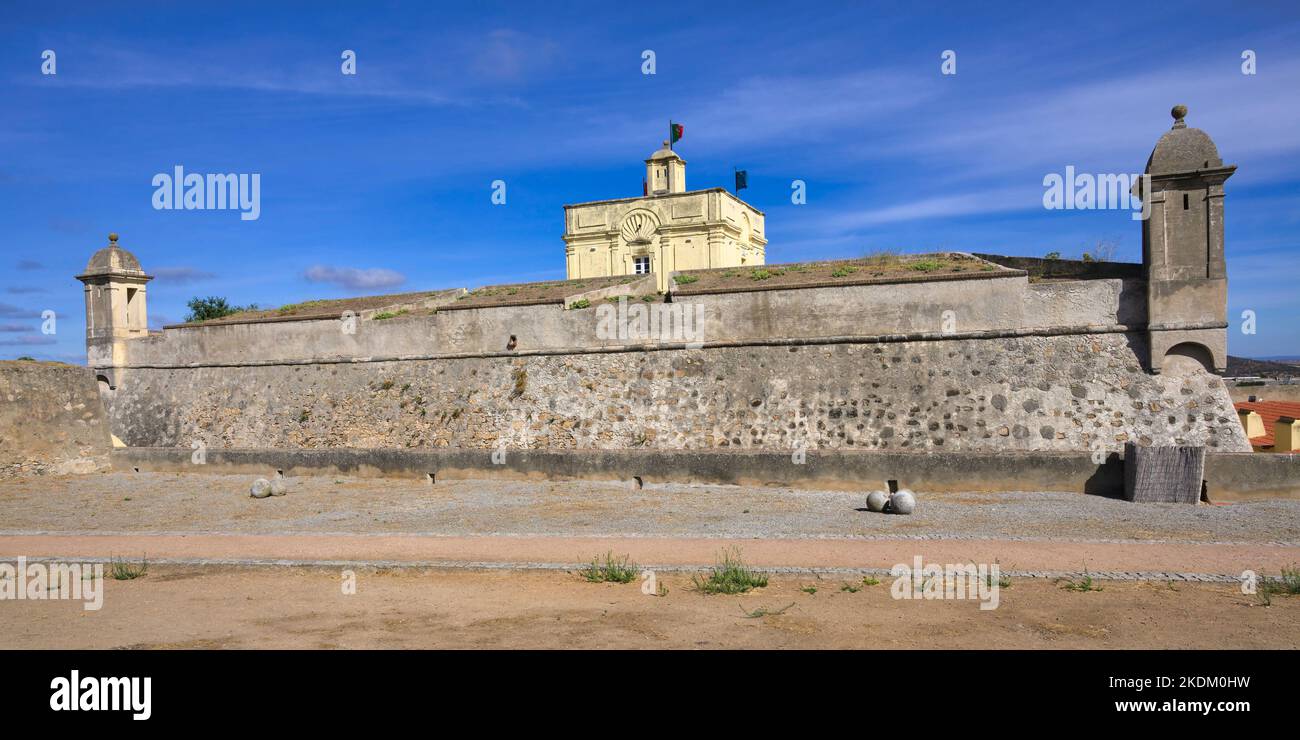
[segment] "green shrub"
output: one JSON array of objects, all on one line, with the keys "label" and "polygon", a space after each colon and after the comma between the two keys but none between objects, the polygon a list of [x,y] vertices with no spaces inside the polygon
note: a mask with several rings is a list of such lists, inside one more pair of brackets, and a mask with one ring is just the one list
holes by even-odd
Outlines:
[{"label": "green shrub", "polygon": [[144,576],[147,572],[147,560],[142,558],[139,563],[132,563],[120,558],[112,557],[110,565],[110,577],[116,580],[133,580]]},{"label": "green shrub", "polygon": [[893,266],[899,264],[901,260],[900,254],[894,250],[882,249],[870,251],[864,255],[863,260],[868,266],[875,267],[880,267]]},{"label": "green shrub", "polygon": [[1103,588],[1095,583],[1090,574],[1086,573],[1080,580],[1068,579],[1058,579],[1058,582],[1064,582],[1063,588],[1068,591],[1083,592],[1103,591]]},{"label": "green shrub", "polygon": [[631,562],[629,556],[624,555],[616,559],[610,551],[603,556],[603,563],[600,556],[594,558],[589,565],[579,572],[586,581],[593,583],[611,582],[618,583],[629,583],[636,579],[639,570],[635,563]]},{"label": "green shrub", "polygon": [[1300,569],[1293,568],[1282,568],[1280,577],[1276,578],[1266,577],[1259,580],[1258,589],[1268,594],[1300,595]]},{"label": "green shrub", "polygon": [[211,296],[206,298],[193,297],[187,304],[189,312],[184,322],[188,323],[206,321],[215,319],[246,311],[257,310],[256,303],[245,308],[229,304],[224,297]]},{"label": "green shrub", "polygon": [[930,272],[942,268],[945,263],[936,259],[928,258],[915,261],[909,265],[910,269],[922,272]]},{"label": "green shrub", "polygon": [[746,610],[742,605],[741,610],[746,618],[761,618],[767,616],[778,616],[785,613],[789,609],[795,605],[791,603],[782,608],[773,610],[765,606],[760,606],[756,609],[752,611]]},{"label": "green shrub", "polygon": [[695,590],[705,594],[736,594],[748,592],[754,588],[761,588],[768,585],[768,576],[753,571],[743,564],[738,548],[722,552],[721,560],[705,578],[695,574],[692,579]]}]

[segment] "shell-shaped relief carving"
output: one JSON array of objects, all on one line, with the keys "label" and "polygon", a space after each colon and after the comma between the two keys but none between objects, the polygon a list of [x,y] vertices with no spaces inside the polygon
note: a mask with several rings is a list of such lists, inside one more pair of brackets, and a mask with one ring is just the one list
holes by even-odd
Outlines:
[{"label": "shell-shaped relief carving", "polygon": [[648,243],[653,239],[658,227],[657,219],[647,211],[634,211],[626,217],[620,229],[623,239],[628,243]]}]

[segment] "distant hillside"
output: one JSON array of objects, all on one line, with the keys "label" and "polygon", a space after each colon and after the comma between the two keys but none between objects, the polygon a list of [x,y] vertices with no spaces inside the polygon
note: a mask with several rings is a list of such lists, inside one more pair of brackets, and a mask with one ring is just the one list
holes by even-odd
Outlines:
[{"label": "distant hillside", "polygon": [[1230,377],[1249,376],[1255,376],[1275,378],[1289,376],[1293,377],[1300,376],[1300,365],[1269,360],[1265,360],[1237,357],[1229,355],[1226,375]]}]

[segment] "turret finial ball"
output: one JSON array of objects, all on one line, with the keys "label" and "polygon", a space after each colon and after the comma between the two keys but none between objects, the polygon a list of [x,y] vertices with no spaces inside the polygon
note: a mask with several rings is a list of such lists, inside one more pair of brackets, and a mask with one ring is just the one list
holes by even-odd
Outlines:
[{"label": "turret finial ball", "polygon": [[1172,107],[1171,114],[1176,121],[1180,121],[1184,119],[1188,113],[1188,109],[1186,105],[1179,104]]},{"label": "turret finial ball", "polygon": [[116,233],[109,233],[109,239],[111,243],[116,243],[120,236]]}]

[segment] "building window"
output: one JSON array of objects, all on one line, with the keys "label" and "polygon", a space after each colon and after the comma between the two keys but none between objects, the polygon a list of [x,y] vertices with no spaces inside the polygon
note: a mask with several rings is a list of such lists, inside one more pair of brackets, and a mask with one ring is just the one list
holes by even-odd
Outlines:
[{"label": "building window", "polygon": [[137,323],[138,305],[136,300],[138,289],[132,288],[127,288],[126,293],[126,327],[133,329],[138,328]]},{"label": "building window", "polygon": [[634,274],[642,275],[643,274],[650,274],[650,256],[639,256],[633,258]]}]

